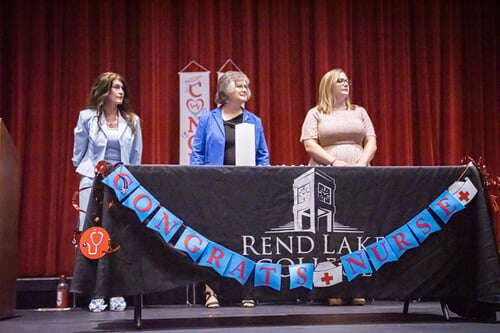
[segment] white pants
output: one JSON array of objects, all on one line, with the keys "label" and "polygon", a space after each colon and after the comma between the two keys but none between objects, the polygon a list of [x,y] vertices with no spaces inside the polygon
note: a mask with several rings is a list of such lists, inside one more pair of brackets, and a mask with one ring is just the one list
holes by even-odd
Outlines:
[{"label": "white pants", "polygon": [[[89,177],[82,176],[80,181],[79,190],[80,188],[79,197],[79,206],[81,210],[86,211],[87,211],[87,208],[92,188],[91,188],[94,179]],[[86,213],[80,211],[79,216],[79,224],[78,229],[79,231],[83,231]],[[85,187],[90,187],[86,189],[84,190],[80,190]]]}]

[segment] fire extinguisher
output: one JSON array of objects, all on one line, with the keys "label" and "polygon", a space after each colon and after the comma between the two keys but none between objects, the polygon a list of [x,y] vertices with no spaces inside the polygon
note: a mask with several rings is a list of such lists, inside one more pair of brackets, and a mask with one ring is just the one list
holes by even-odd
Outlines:
[{"label": "fire extinguisher", "polygon": [[56,304],[58,308],[64,308],[68,307],[69,289],[68,283],[67,283],[65,275],[61,275],[57,287],[57,297]]}]

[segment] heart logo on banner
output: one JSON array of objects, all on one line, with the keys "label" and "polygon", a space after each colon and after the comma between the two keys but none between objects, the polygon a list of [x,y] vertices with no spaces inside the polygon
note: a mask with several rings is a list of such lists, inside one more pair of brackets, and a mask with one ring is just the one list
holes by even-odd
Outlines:
[{"label": "heart logo on banner", "polygon": [[188,109],[190,112],[195,114],[199,113],[202,109],[204,105],[204,101],[201,99],[194,99],[190,98],[186,100],[186,105]]}]

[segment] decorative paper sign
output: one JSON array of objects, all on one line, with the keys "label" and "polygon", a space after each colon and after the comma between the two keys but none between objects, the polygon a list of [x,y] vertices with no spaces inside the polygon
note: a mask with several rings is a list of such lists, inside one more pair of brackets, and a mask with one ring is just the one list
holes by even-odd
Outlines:
[{"label": "decorative paper sign", "polygon": [[313,285],[313,279],[314,265],[311,263],[304,263],[306,264],[291,265],[289,266],[290,278],[290,289],[294,289],[300,287],[309,288],[307,289],[312,289]]},{"label": "decorative paper sign", "polygon": [[175,248],[185,252],[192,258],[192,260],[196,262],[202,255],[209,242],[206,238],[197,232],[187,226],[186,228],[176,243]]},{"label": "decorative paper sign", "polygon": [[444,223],[448,223],[452,215],[465,208],[453,195],[446,191],[440,195],[437,199],[433,201],[429,207],[437,214]]},{"label": "decorative paper sign", "polygon": [[412,219],[407,224],[418,239],[419,243],[423,243],[431,233],[441,230],[439,225],[428,211],[429,210],[425,209]]},{"label": "decorative paper sign", "polygon": [[162,206],[158,211],[150,221],[147,225],[147,227],[156,231],[160,233],[165,242],[169,242],[173,235],[178,231],[180,227],[184,222],[178,218],[172,213]]},{"label": "decorative paper sign", "polygon": [[136,214],[142,223],[149,215],[151,215],[155,209],[159,206],[159,202],[142,186],[139,186],[135,191],[122,202],[123,205],[133,210]]},{"label": "decorative paper sign", "polygon": [[234,279],[238,281],[241,285],[245,284],[253,271],[255,266],[255,262],[245,257],[234,252],[232,252],[232,256],[224,274],[225,277],[229,277]]},{"label": "decorative paper sign", "polygon": [[190,158],[192,150],[192,142],[198,123],[199,116],[203,110],[208,110],[210,103],[210,92],[209,71],[203,72],[179,72],[180,110],[180,126],[179,130],[180,134],[179,147],[179,164],[184,165],[189,165]]},{"label": "decorative paper sign", "polygon": [[235,165],[240,166],[256,166],[255,139],[255,125],[247,123],[240,123],[235,126]]},{"label": "decorative paper sign", "polygon": [[108,233],[104,228],[100,227],[92,227],[88,229],[81,235],[79,247],[82,254],[86,257],[90,259],[98,259],[102,257],[106,254],[109,249],[110,245],[110,237]]},{"label": "decorative paper sign", "polygon": [[385,239],[376,242],[366,247],[366,251],[371,262],[375,269],[377,270],[386,263],[389,262],[397,261],[398,257],[392,251],[391,247]]},{"label": "decorative paper sign", "polygon": [[224,276],[224,273],[228,265],[232,255],[232,251],[214,242],[209,241],[209,243],[202,256],[198,264],[202,266],[210,267],[220,274],[222,276]]},{"label": "decorative paper sign", "polygon": [[367,254],[364,250],[359,250],[343,256],[342,255],[341,260],[344,271],[349,281],[350,281],[359,275],[364,274],[372,273],[373,272],[369,262]]},{"label": "decorative paper sign", "polygon": [[462,205],[466,205],[474,198],[478,191],[477,190],[468,177],[466,177],[464,181],[459,181],[455,182],[450,186],[448,190]]},{"label": "decorative paper sign", "polygon": [[420,246],[416,238],[415,238],[407,225],[403,225],[403,226],[397,229],[391,233],[386,236],[385,239],[390,245],[394,253],[398,259],[408,250]]},{"label": "decorative paper sign", "polygon": [[313,275],[314,287],[330,287],[337,284],[341,283],[343,280],[342,264],[339,262],[337,265],[329,261],[325,261],[318,264],[315,269]]},{"label": "decorative paper sign", "polygon": [[280,291],[281,289],[281,269],[282,269],[280,264],[266,263],[257,263],[255,267],[254,282],[254,286],[266,286],[274,289]]},{"label": "decorative paper sign", "polygon": [[120,202],[137,188],[138,188],[140,184],[136,179],[129,171],[125,166],[121,165],[121,166],[117,168],[105,178],[101,181],[106,185],[113,189],[116,196]]}]

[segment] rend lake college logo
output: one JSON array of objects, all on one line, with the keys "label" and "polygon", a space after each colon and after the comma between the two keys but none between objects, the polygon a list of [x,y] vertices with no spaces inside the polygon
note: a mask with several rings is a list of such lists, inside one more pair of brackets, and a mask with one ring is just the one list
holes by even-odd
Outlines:
[{"label": "rend lake college logo", "polygon": [[336,188],[335,179],[320,171],[313,168],[294,179],[293,188],[294,199],[293,212],[294,220],[284,225],[271,229],[265,233],[283,233],[300,232],[323,233],[363,233],[364,231],[342,224],[335,220],[335,214],[336,210],[335,203],[335,192]]}]

